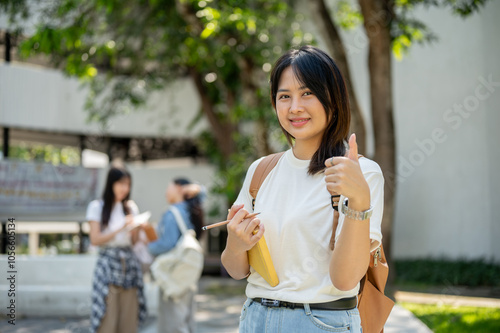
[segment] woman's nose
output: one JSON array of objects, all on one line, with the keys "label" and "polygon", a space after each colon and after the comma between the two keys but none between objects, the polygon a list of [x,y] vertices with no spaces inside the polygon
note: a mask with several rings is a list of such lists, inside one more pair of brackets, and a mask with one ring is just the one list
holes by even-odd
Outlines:
[{"label": "woman's nose", "polygon": [[303,107],[301,102],[300,99],[294,98],[292,98],[291,100],[290,109],[289,107],[289,112],[294,113],[301,112],[303,111]]}]

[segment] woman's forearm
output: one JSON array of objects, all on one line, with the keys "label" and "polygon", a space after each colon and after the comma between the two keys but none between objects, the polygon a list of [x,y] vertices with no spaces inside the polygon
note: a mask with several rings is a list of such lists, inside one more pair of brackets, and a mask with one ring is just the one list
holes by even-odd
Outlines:
[{"label": "woman's forearm", "polygon": [[224,267],[230,276],[235,279],[238,280],[242,279],[248,276],[249,270],[248,255],[246,251],[236,255],[233,253],[229,252],[227,248],[223,252],[221,256],[221,261]]},{"label": "woman's forearm", "polygon": [[[330,263],[330,277],[333,284],[337,289],[344,291],[353,289],[365,274],[369,264],[370,252],[370,220],[368,219],[362,221],[356,220],[346,217],[343,224],[340,236],[335,246]],[[349,206],[356,210],[363,210],[367,208],[357,208],[350,203]]]},{"label": "woman's forearm", "polygon": [[112,233],[105,234],[101,233],[98,235],[94,235],[90,237],[91,243],[91,244],[95,246],[99,246],[103,245],[107,243],[113,239],[117,233],[116,232],[112,232]]},{"label": "woman's forearm", "polygon": [[101,232],[99,223],[95,221],[90,221],[90,240],[91,244],[95,246],[99,246],[104,245],[112,240],[117,234],[123,230],[123,228],[105,234]]}]

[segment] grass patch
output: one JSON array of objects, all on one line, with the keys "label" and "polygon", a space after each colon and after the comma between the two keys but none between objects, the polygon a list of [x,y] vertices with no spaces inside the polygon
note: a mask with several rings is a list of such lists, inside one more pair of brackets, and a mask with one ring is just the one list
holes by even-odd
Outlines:
[{"label": "grass patch", "polygon": [[457,307],[446,305],[433,305],[409,303],[400,303],[400,305],[412,312],[417,317],[423,322],[435,333],[460,333],[479,332],[483,333],[494,332],[500,332],[500,308]]}]

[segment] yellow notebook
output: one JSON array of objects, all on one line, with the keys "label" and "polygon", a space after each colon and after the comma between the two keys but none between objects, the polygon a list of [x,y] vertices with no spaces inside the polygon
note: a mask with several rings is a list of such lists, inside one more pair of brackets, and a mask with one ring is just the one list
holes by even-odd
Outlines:
[{"label": "yellow notebook", "polygon": [[258,273],[273,287],[279,283],[279,280],[273,264],[267,244],[264,235],[259,241],[253,248],[248,251],[248,257],[249,263],[255,270]]}]

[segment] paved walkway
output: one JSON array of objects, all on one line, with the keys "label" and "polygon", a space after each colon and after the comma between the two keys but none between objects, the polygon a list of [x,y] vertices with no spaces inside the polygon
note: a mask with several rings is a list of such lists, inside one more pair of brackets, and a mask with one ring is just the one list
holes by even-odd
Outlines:
[{"label": "paved walkway", "polygon": [[[241,307],[245,299],[243,295],[245,282],[230,279],[203,277],[200,283],[200,291],[196,298],[198,308],[196,313],[197,333],[237,333]],[[0,319],[0,333],[79,333],[88,332],[89,322],[88,318],[54,318],[19,318],[15,326],[8,324],[5,318]],[[384,333],[431,333],[429,329],[410,312],[396,305],[389,318]],[[139,333],[156,333],[156,321],[154,317],[150,317]]]},{"label": "paved walkway", "polygon": [[474,297],[467,296],[449,295],[426,293],[422,293],[402,291],[397,291],[394,296],[398,302],[407,302],[425,304],[433,304],[444,305],[461,306],[484,307],[500,308],[500,299],[496,298]]}]

